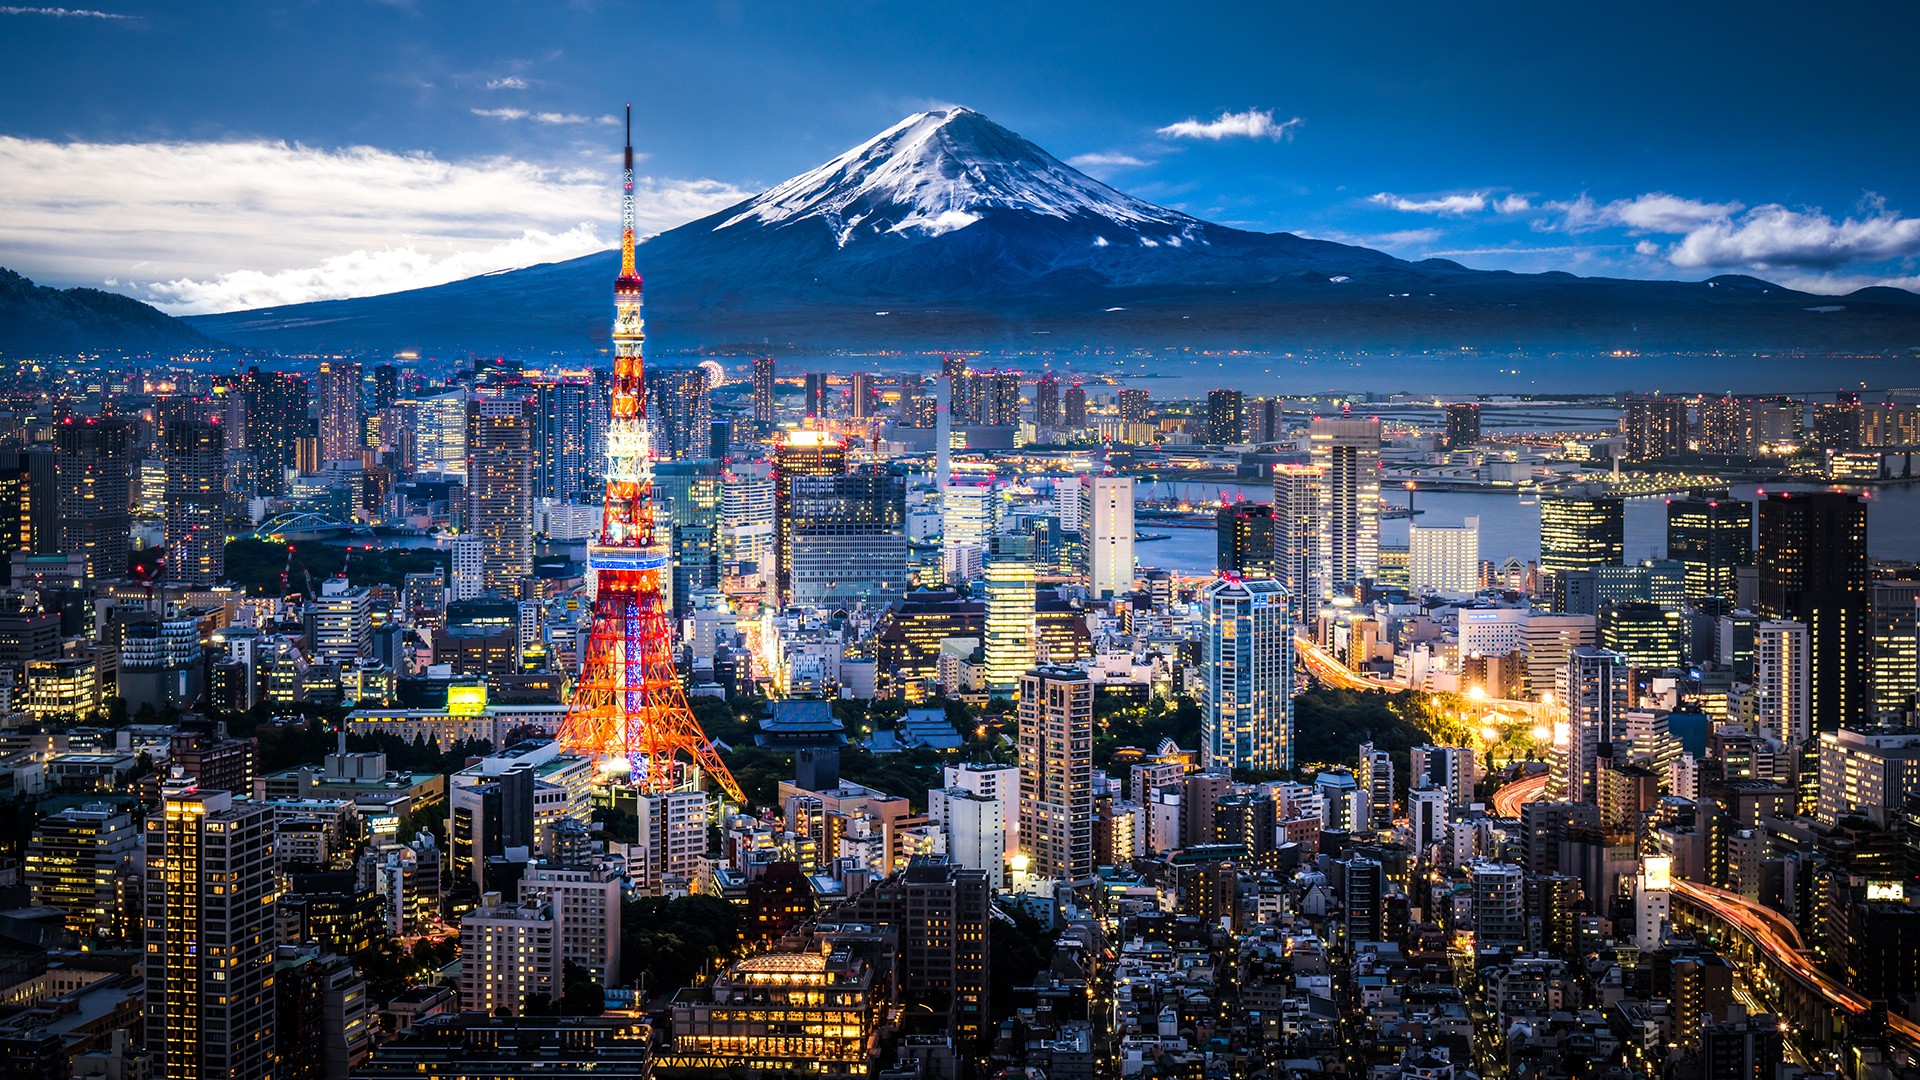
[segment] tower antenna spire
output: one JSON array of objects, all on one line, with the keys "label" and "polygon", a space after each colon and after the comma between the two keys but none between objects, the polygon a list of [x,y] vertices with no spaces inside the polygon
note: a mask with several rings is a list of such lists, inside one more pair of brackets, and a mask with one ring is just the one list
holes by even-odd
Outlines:
[{"label": "tower antenna spire", "polygon": [[634,187],[634,159],[631,132],[631,103],[626,105],[626,132],[624,160],[622,207],[621,278],[638,280],[635,257],[636,229],[636,217]]}]

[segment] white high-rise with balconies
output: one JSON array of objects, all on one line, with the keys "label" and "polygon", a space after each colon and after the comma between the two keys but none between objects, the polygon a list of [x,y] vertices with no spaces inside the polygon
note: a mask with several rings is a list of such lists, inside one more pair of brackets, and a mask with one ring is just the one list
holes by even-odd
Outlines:
[{"label": "white high-rise with balconies", "polygon": [[1132,590],[1135,578],[1134,553],[1135,528],[1134,478],[1122,476],[1099,475],[1087,478],[1082,488],[1080,520],[1086,561],[1089,594],[1096,598],[1117,596]]},{"label": "white high-rise with balconies", "polygon": [[1309,431],[1310,461],[1322,474],[1319,495],[1319,555],[1325,587],[1334,595],[1349,595],[1361,582],[1374,580],[1378,575],[1379,489],[1381,426],[1379,419],[1316,418],[1311,421]]}]

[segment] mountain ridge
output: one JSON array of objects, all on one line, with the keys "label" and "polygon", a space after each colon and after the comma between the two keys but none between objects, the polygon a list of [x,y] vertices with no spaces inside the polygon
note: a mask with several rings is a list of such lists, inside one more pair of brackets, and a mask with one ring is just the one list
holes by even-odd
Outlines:
[{"label": "mountain ridge", "polygon": [[[725,209],[646,239],[638,248],[652,344],[667,350],[692,350],[725,342],[816,349],[928,348],[1065,349],[1184,345],[1278,351],[1320,348],[1852,351],[1896,352],[1920,347],[1920,296],[1889,288],[1822,297],[1736,274],[1693,283],[1471,269],[1443,258],[1410,262],[1372,249],[1299,236],[1238,230],[1147,203],[1095,180],[977,112],[955,108],[914,114],[822,165]],[[289,351],[405,349],[582,353],[605,347],[616,253],[604,252],[401,293],[193,317],[190,323],[223,340]]]},{"label": "mountain ridge", "polygon": [[39,285],[15,271],[0,267],[0,356],[67,355],[82,352],[141,352],[157,349],[218,347],[218,343],[184,322],[135,299],[119,294],[86,287],[59,289]]}]

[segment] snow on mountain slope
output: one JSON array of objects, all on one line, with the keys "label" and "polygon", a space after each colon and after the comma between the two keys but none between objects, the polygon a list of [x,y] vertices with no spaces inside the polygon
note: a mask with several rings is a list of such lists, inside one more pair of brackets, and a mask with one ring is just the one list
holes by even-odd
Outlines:
[{"label": "snow on mountain slope", "polygon": [[1197,236],[1203,222],[1129,197],[1064,164],[1034,144],[973,110],[958,107],[915,114],[810,172],[795,177],[748,201],[713,228],[717,232],[751,224],[780,227],[816,217],[831,227],[840,248],[865,235],[899,234],[932,237],[967,228],[992,209],[1016,210],[1061,219],[1102,219],[1141,236],[1142,243],[1178,245]]}]

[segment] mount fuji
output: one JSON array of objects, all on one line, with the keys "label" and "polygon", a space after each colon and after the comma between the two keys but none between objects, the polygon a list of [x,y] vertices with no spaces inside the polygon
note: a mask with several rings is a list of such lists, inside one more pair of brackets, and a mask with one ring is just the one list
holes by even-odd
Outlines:
[{"label": "mount fuji", "polygon": [[[638,248],[652,344],[665,350],[963,348],[1018,351],[1186,345],[1241,349],[1384,348],[1899,351],[1920,346],[1920,296],[1891,288],[1865,289],[1845,297],[1815,296],[1739,275],[1698,282],[1644,281],[1472,270],[1447,260],[1407,261],[1363,247],[1224,227],[1136,199],[1087,176],[978,112],[952,108],[912,115],[827,163],[727,209],[647,239]],[[419,350],[580,354],[598,351],[608,337],[617,253],[608,252],[401,293],[195,317],[198,330],[229,342],[290,352]]]}]

